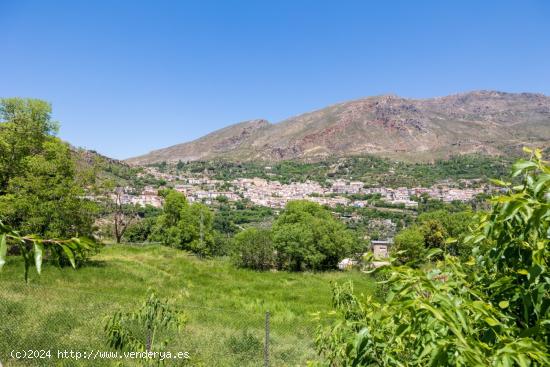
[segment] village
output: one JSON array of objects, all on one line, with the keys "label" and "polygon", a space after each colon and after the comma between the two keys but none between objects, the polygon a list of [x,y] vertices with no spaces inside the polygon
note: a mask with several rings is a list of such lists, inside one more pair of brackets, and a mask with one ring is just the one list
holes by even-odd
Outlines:
[{"label": "village", "polygon": [[[476,182],[462,180],[460,187],[451,182],[445,182],[429,187],[400,187],[396,188],[380,187],[366,187],[363,182],[340,179],[327,181],[324,185],[311,181],[284,184],[278,181],[259,178],[240,178],[229,181],[216,180],[208,177],[188,177],[163,173],[148,166],[144,174],[166,181],[166,186],[184,194],[190,202],[200,201],[210,205],[214,199],[224,198],[229,201],[238,201],[246,198],[256,205],[279,209],[284,207],[291,200],[307,200],[331,207],[342,206],[365,207],[370,205],[368,198],[376,198],[378,204],[392,207],[415,209],[418,205],[418,198],[425,196],[448,203],[455,201],[468,202],[480,194],[489,192],[494,189],[488,185],[472,185]],[[136,195],[131,187],[124,188],[124,194],[121,201],[125,204],[148,205],[156,207],[162,207],[162,198],[159,194],[159,189],[152,186],[145,186],[140,194]]]}]

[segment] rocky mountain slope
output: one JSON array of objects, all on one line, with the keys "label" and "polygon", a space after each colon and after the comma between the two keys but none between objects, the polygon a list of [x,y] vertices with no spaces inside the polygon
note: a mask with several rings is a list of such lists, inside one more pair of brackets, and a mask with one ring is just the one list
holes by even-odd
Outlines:
[{"label": "rocky mountain slope", "polygon": [[264,160],[273,161],[291,159],[318,160],[328,156],[343,156],[371,154],[410,161],[426,161],[458,154],[479,153],[498,155],[525,145],[546,148],[550,146],[550,97],[541,94],[523,93],[519,94],[490,91],[477,91],[429,99],[407,99],[394,96],[378,96],[336,104],[323,109],[300,115],[275,124],[262,120],[253,120],[229,126],[193,141],[154,151],[142,156],[128,159],[127,163],[136,164],[217,159],[240,160]]}]

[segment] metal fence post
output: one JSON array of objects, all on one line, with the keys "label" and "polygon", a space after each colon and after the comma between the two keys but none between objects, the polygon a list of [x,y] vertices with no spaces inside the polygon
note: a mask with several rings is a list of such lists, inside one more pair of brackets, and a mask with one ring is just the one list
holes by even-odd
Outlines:
[{"label": "metal fence post", "polygon": [[270,329],[270,314],[268,310],[265,315],[265,333],[264,354],[264,367],[269,367],[269,349]]}]

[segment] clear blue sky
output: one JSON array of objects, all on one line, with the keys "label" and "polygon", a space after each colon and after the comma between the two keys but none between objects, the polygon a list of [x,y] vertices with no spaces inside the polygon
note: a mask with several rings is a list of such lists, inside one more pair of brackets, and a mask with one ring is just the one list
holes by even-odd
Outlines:
[{"label": "clear blue sky", "polygon": [[238,0],[214,1],[50,1],[0,0],[0,96],[37,97],[53,103],[54,117],[61,122],[60,136],[75,145],[93,149],[115,158],[125,158],[198,137],[215,129],[244,120],[263,117],[275,123],[287,117],[345,100],[388,93],[409,97],[430,97],[477,89],[494,89],[513,92],[526,91],[550,94],[550,1],[344,1],[299,0],[243,1]]}]

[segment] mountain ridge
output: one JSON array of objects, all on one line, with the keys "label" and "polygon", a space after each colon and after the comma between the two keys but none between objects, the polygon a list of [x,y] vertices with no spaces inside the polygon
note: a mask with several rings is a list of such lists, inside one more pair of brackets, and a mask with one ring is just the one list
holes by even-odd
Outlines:
[{"label": "mountain ridge", "polygon": [[480,90],[432,98],[410,99],[392,95],[375,96],[337,103],[324,108],[297,115],[276,123],[271,123],[262,119],[250,120],[227,126],[195,140],[156,150],[144,155],[127,159],[127,163],[140,165],[152,163],[220,159],[239,161],[256,160],[274,161],[290,159],[317,160],[330,156],[347,156],[371,154],[411,161],[424,161],[459,154],[480,153],[498,156],[523,145],[538,145],[544,148],[550,146],[550,97],[536,93],[511,93],[495,91]]}]

